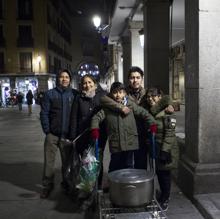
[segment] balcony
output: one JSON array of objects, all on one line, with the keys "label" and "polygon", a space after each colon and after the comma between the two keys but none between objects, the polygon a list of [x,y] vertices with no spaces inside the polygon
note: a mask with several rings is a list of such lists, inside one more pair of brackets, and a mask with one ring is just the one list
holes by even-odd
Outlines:
[{"label": "balcony", "polygon": [[19,37],[17,40],[17,47],[23,47],[28,48],[26,47],[33,48],[34,44],[34,42],[33,38],[23,38]]},{"label": "balcony", "polygon": [[19,12],[17,18],[17,20],[33,20],[33,13],[32,12],[27,14],[26,13],[22,11],[23,12]]}]

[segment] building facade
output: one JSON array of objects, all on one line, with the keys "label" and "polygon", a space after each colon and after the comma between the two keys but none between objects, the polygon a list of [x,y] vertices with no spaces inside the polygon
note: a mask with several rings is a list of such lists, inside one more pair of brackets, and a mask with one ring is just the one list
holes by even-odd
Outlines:
[{"label": "building facade", "polygon": [[71,13],[67,4],[65,1],[55,0],[0,0],[0,93],[0,98],[4,101],[10,90],[20,91],[25,94],[31,89],[35,93],[37,89],[43,91],[51,88],[55,86],[55,78],[57,71],[61,68],[66,68],[71,70],[72,66],[72,32]]}]

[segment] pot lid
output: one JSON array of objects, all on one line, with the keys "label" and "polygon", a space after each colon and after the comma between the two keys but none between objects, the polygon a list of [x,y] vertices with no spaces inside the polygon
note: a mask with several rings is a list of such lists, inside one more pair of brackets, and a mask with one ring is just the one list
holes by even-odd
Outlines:
[{"label": "pot lid", "polygon": [[109,180],[113,182],[124,183],[139,183],[152,180],[154,176],[154,173],[150,171],[147,171],[143,169],[123,169],[119,170],[113,171],[108,174]]}]

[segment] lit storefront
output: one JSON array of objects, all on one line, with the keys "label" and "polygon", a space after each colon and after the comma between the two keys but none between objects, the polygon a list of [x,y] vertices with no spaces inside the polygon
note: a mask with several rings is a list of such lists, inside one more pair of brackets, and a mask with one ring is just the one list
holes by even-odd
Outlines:
[{"label": "lit storefront", "polygon": [[1,78],[0,81],[0,101],[3,101],[4,104],[6,99],[10,94],[9,95],[10,89],[10,82],[9,78]]},{"label": "lit storefront", "polygon": [[15,85],[17,92],[22,92],[26,97],[26,93],[29,91],[27,90],[31,90],[33,94],[35,94],[38,87],[38,79],[35,77],[17,77],[16,80]]}]

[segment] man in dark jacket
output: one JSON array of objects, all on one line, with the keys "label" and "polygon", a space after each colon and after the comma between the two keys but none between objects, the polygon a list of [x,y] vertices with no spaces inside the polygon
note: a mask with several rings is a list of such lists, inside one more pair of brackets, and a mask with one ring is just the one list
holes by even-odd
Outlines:
[{"label": "man in dark jacket", "polygon": [[47,198],[53,189],[54,185],[54,169],[56,153],[58,148],[60,149],[62,162],[62,167],[63,181],[61,184],[65,189],[67,185],[64,178],[65,162],[63,154],[63,147],[64,143],[68,138],[70,123],[70,116],[72,105],[78,92],[70,87],[71,78],[71,74],[68,70],[64,69],[59,72],[57,76],[57,86],[54,88],[46,92],[43,99],[42,104],[40,115],[41,122],[42,128],[45,134],[46,134],[44,146],[44,162],[43,185],[43,189],[41,194],[41,198]]}]

